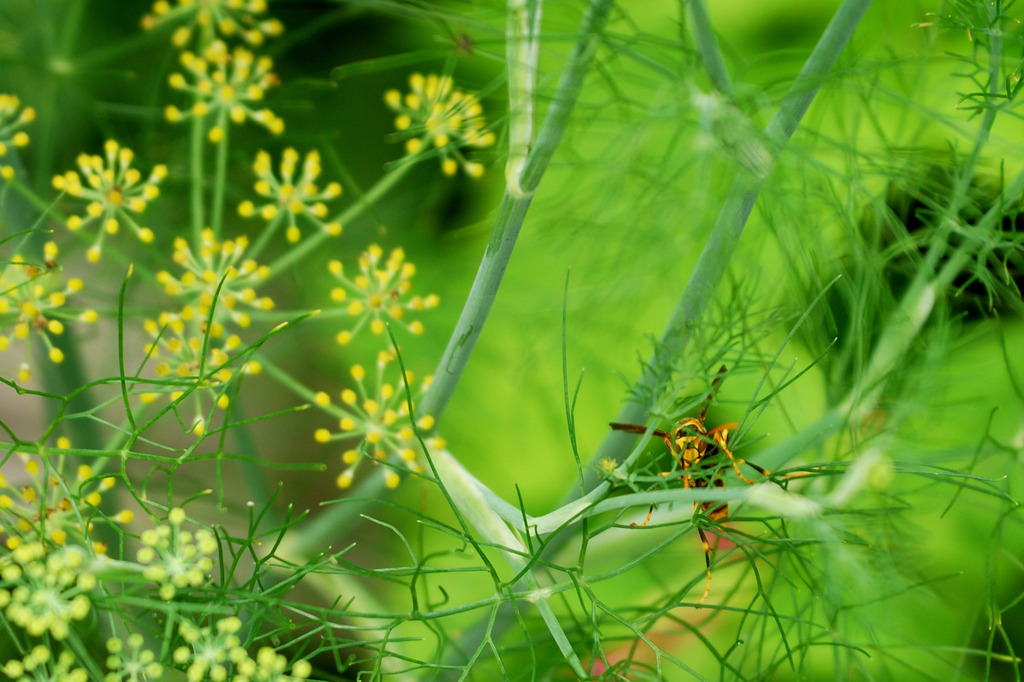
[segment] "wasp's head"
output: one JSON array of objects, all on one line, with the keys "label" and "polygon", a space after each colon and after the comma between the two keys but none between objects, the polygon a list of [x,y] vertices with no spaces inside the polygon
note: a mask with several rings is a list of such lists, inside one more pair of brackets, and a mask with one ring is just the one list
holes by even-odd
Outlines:
[{"label": "wasp's head", "polygon": [[708,446],[708,433],[701,419],[689,417],[679,421],[673,431],[673,439],[681,456],[680,463],[684,469],[689,467],[696,463],[706,454]]}]

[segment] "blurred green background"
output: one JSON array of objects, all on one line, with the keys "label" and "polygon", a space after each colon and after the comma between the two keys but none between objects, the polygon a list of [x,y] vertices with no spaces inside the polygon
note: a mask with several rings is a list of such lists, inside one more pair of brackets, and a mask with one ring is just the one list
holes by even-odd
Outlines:
[{"label": "blurred green background", "polygon": [[[584,462],[601,442],[685,285],[734,172],[743,172],[743,158],[704,139],[694,99],[709,86],[678,45],[683,26],[676,1],[621,2],[565,142],[538,192],[487,326],[440,427],[453,453],[498,494],[536,515],[550,510],[573,489],[576,473],[565,417],[562,366],[565,361],[570,387],[583,375],[575,412],[576,442]],[[719,309],[754,320],[765,310],[791,322],[753,331],[760,352],[770,355],[783,344],[794,319],[810,305],[805,293],[830,280],[851,226],[862,219],[867,196],[884,197],[889,181],[915,153],[963,149],[973,137],[969,113],[954,109],[965,86],[948,51],[970,53],[966,36],[911,26],[944,6],[941,2],[876,2],[765,189],[720,294]],[[461,88],[482,92],[486,115],[501,129],[505,99],[502,3],[280,2],[269,5],[288,30],[266,45],[283,85],[269,94],[268,105],[288,123],[280,139],[250,124],[232,132],[228,232],[257,233],[261,221],[239,219],[232,208],[252,194],[251,163],[257,149],[320,148],[324,156],[324,178],[344,184],[343,202],[353,201],[402,154],[381,96],[387,88],[404,88],[409,73],[451,70]],[[110,137],[135,150],[142,166],[167,162],[172,172],[146,217],[167,253],[174,235],[187,233],[187,148],[182,131],[162,121],[162,108],[175,98],[166,81],[176,66],[166,32],[142,33],[138,23],[150,3],[107,0],[4,0],[0,5],[0,92],[16,93],[39,112],[30,146],[20,152],[30,185],[43,197],[55,196],[49,179]],[[880,642],[894,660],[904,656],[902,641],[920,644],[900,664],[890,660],[889,679],[985,678],[984,655],[964,655],[957,669],[945,647],[987,648],[989,610],[1024,591],[1020,519],[986,496],[900,477],[890,504],[904,507],[892,554],[908,553],[909,568],[926,586],[865,612],[894,620],[877,624]],[[332,257],[351,262],[370,242],[403,247],[416,268],[416,291],[440,294],[443,307],[424,316],[427,334],[403,345],[404,362],[420,376],[433,372],[476,271],[503,187],[500,144],[482,181],[443,177],[429,161],[418,166],[396,190],[294,273],[273,283],[280,310],[329,306],[329,284],[312,287]],[[1011,494],[1019,483],[1024,407],[1013,386],[1024,378],[1024,326],[1013,311],[993,320],[959,322],[910,384],[928,389],[900,397],[912,416],[902,427],[892,459],[961,468],[995,479]],[[765,124],[840,2],[816,0],[734,0],[709,3],[745,112],[758,127]],[[338,496],[339,447],[316,445],[311,433],[330,420],[312,410],[259,424],[255,456],[266,461],[327,463],[326,476],[266,469],[266,487],[286,481],[281,500],[307,509]],[[268,349],[273,360],[315,389],[337,394],[373,343],[336,346],[337,321],[311,320],[300,335],[280,337]],[[752,428],[748,458],[818,417],[828,388],[824,374],[813,371],[776,398]],[[545,6],[541,90],[549,93],[569,50],[583,4],[574,0]],[[687,536],[664,563],[606,587],[612,600],[659,589],[676,560],[698,575],[703,561],[697,541]],[[998,123],[982,163],[989,173],[1019,171],[1022,122],[1007,115]],[[709,416],[709,424],[739,420],[760,378],[753,372],[729,378]],[[335,545],[361,540],[352,557],[380,566],[400,553],[375,527],[355,520]],[[243,409],[254,415],[291,406],[299,401],[265,376],[251,380]],[[781,349],[779,365],[803,367],[825,349],[800,336]],[[393,498],[412,507],[437,509],[440,498],[409,480]],[[8,231],[35,221],[36,209],[9,195],[4,216]],[[1001,618],[1010,642],[1024,643],[1024,609],[1018,601]],[[792,251],[801,240],[818,251],[820,272],[801,272]],[[972,462],[971,452],[1004,443],[1002,454]],[[678,653],[700,661],[701,645],[680,640]],[[155,291],[140,285],[132,304],[145,310]],[[994,664],[991,679],[1015,679],[1012,666]],[[103,356],[88,356],[87,367],[113,375]],[[98,285],[114,296],[120,273]],[[461,35],[472,38],[472,53],[455,49]],[[916,581],[882,572],[875,580]]]}]

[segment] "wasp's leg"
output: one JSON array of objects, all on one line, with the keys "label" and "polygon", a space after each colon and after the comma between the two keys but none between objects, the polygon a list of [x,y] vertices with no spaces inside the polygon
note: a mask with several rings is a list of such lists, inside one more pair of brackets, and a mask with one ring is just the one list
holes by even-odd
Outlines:
[{"label": "wasp's leg", "polygon": [[704,603],[710,593],[712,574],[710,565],[712,548],[703,529],[699,527],[697,528],[703,548],[706,567],[706,580],[704,593],[696,603],[698,606]]},{"label": "wasp's leg", "polygon": [[733,454],[728,446],[728,437],[730,429],[735,428],[737,424],[731,423],[716,427],[708,432],[721,452],[723,452],[729,460],[737,476],[743,481],[749,484],[756,482],[744,475],[740,469],[740,465],[746,464],[763,476],[767,476],[771,473],[763,468],[741,459],[737,459]]},{"label": "wasp's leg", "polygon": [[632,522],[630,525],[635,528],[641,528],[646,526],[650,522],[653,512],[654,506],[653,504],[649,506],[649,510],[647,515],[645,519],[642,523],[638,524],[636,522]]},{"label": "wasp's leg", "polygon": [[[707,580],[704,593],[696,603],[698,606],[704,603],[710,593],[711,581],[711,560],[712,548],[704,530],[698,524],[697,528],[704,553]],[[708,519],[714,521],[725,521],[728,516],[728,506],[726,502],[716,506],[716,503],[707,502],[694,504],[694,511],[696,515],[698,509],[706,514]],[[724,483],[719,478],[714,481],[714,487],[724,487]]]}]

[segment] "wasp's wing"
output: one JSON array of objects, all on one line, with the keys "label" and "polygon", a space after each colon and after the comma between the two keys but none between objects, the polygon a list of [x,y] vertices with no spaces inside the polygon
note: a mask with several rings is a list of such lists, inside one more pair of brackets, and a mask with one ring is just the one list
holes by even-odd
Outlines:
[{"label": "wasp's wing", "polygon": [[[636,424],[614,422],[609,424],[612,429],[633,433],[642,434],[647,433],[648,427]],[[671,435],[659,429],[654,429],[652,432],[653,435],[660,438],[670,438]]]}]

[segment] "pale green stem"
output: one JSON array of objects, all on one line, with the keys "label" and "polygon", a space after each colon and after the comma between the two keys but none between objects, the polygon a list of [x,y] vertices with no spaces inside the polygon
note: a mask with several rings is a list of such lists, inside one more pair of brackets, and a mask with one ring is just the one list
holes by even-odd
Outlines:
[{"label": "pale green stem", "polygon": [[[289,535],[289,549],[293,556],[309,557],[326,551],[346,535],[338,530],[347,528],[354,522],[365,506],[355,501],[378,499],[384,492],[386,487],[382,476],[367,476],[353,488],[347,491],[348,502],[324,508],[303,525],[301,533]],[[315,403],[316,392],[294,378],[275,364],[264,358],[261,362],[265,372],[308,403]],[[312,444],[311,433],[309,439]]]},{"label": "pale green stem", "polygon": [[485,544],[498,548],[503,548],[502,555],[519,578],[518,583],[526,589],[530,596],[526,599],[535,605],[566,661],[575,674],[582,678],[586,676],[581,663],[551,606],[549,599],[555,594],[551,591],[543,589],[529,566],[530,551],[509,528],[507,524],[492,508],[477,488],[475,479],[466,476],[465,470],[448,451],[434,453],[432,460],[438,476],[447,490],[460,516],[474,528]]},{"label": "pale green stem", "polygon": [[522,194],[519,199],[508,190],[504,195],[494,229],[463,310],[434,376],[432,384],[421,405],[420,411],[439,420],[459,380],[478,339],[497,292],[534,192],[564,133],[597,45],[598,37],[613,4],[612,0],[591,0],[581,30],[533,148],[522,170],[518,190]]},{"label": "pale green stem", "polygon": [[491,308],[531,200],[530,198],[517,199],[506,193],[503,198],[496,224],[458,322],[433,377],[430,388],[424,397],[420,408],[421,414],[429,414],[439,421],[470,356]]},{"label": "pale green stem", "polygon": [[693,22],[698,49],[701,55],[705,69],[713,87],[732,99],[733,93],[733,87],[706,8],[705,0],[687,0]]},{"label": "pale green stem", "polygon": [[[584,496],[570,501],[563,506],[543,516],[536,518],[524,513],[519,507],[513,506],[497,495],[454,460],[449,466],[460,468],[460,475],[464,480],[471,481],[479,493],[486,499],[492,510],[510,525],[520,531],[525,531],[527,526],[535,532],[546,535],[569,523],[589,515],[586,512],[603,499],[610,489],[612,484],[605,480]],[[632,451],[616,468],[609,476],[610,479],[626,480],[633,468],[633,464],[644,453],[653,434],[654,424],[636,443]]]},{"label": "pale green stem", "polygon": [[[763,181],[740,174],[734,182],[680,302],[668,324],[659,348],[666,352],[681,354],[693,328],[703,313],[730,261]],[[816,93],[820,84],[845,47],[870,4],[870,0],[846,0],[831,22],[768,128],[769,137],[778,151],[784,147]],[[636,496],[627,495],[608,500],[600,500],[610,487],[608,482],[600,482],[589,495],[576,500],[575,484],[566,505],[532,522],[552,532],[560,529],[579,516],[607,509],[646,504],[663,497],[675,500],[691,494],[705,496],[709,491],[672,490],[647,492]],[[635,435],[612,430],[591,460],[596,464],[606,457],[613,459],[636,441]],[[646,407],[630,402],[615,421],[643,423],[647,420]],[[559,532],[549,539],[546,551],[555,552],[569,541],[571,533]],[[653,368],[659,364],[655,358],[647,364],[638,385],[654,382]],[[514,506],[494,507],[505,512],[506,521],[512,523]],[[493,625],[492,636],[507,626],[507,620]],[[749,491],[727,489],[722,493],[742,495]],[[588,485],[593,485],[596,474],[587,471]],[[822,429],[832,428],[831,423],[821,424]],[[784,455],[787,459],[796,453],[787,451]],[[471,636],[481,636],[478,628]]]},{"label": "pale green stem", "polygon": [[[692,328],[703,313],[729,263],[763,181],[739,176],[734,184],[679,304],[664,333],[661,346],[669,352],[682,353]],[[768,135],[777,150],[783,148],[815,95],[820,84],[843,50],[870,4],[870,0],[846,0],[828,27],[769,126]],[[489,300],[482,305],[483,316],[467,318],[465,310],[423,406],[423,410],[438,417],[458,378],[489,308]],[[521,178],[521,188],[528,193],[535,189],[567,122],[571,103],[556,95]],[[574,484],[569,504],[554,513],[563,515],[545,519],[557,528],[598,502],[595,497],[574,503],[577,488]],[[625,451],[635,436],[612,431],[593,458],[594,463]],[[580,62],[588,63],[596,44],[596,32],[584,31],[573,53]],[[647,416],[645,407],[630,403],[616,421],[644,423]],[[576,96],[585,71],[569,69],[563,77],[563,85]],[[470,641],[501,632],[509,621],[503,620],[484,629],[479,627],[466,635]],[[557,533],[548,542],[548,551],[555,551],[569,540],[570,533]],[[506,226],[500,221],[487,251],[500,245]],[[591,4],[591,14],[607,13],[611,4],[598,1]],[[647,363],[640,383],[653,383],[652,369],[657,363]],[[488,277],[486,255],[473,289],[480,284],[481,276]],[[473,485],[482,499],[486,499],[478,482],[472,484],[468,479],[461,482],[466,486]],[[596,496],[604,496],[609,486],[606,482],[595,489]],[[513,213],[507,207],[510,201],[507,194],[501,215]],[[496,518],[501,507],[508,513],[510,505],[491,508]],[[498,282],[486,282],[488,291],[496,290]],[[646,504],[653,492],[642,495]],[[466,308],[474,303],[472,291]],[[559,630],[550,629],[557,640]],[[505,269],[501,263],[498,274]]]},{"label": "pale green stem", "polygon": [[218,126],[222,133],[221,138],[218,142],[215,173],[212,194],[213,205],[211,210],[210,227],[214,234],[215,239],[220,239],[222,230],[228,158],[230,127],[227,110],[222,110],[218,119]]},{"label": "pale green stem", "polygon": [[515,198],[524,198],[528,195],[521,186],[521,175],[526,163],[533,140],[533,117],[536,77],[539,53],[540,24],[542,12],[542,0],[509,0],[506,40],[509,92],[509,155],[505,171],[506,183],[509,193]]},{"label": "pale green stem", "polygon": [[532,194],[536,189],[564,135],[594,54],[600,42],[600,35],[614,2],[610,0],[591,0],[579,34],[569,59],[569,63],[561,78],[557,89],[547,111],[543,125],[538,134],[520,178],[521,189],[526,194]]},{"label": "pale green stem", "polygon": [[205,128],[203,124],[205,118],[194,115],[191,120],[190,155],[190,198],[192,237],[194,246],[198,246],[201,242],[201,237],[205,222],[203,194],[203,153]]},{"label": "pale green stem", "polygon": [[[56,143],[63,138],[59,130],[67,114],[60,106],[61,98],[65,96],[65,89],[79,70],[85,68],[74,54],[77,47],[86,10],[85,3],[72,3],[66,6],[59,6],[46,2],[26,4],[26,11],[30,8],[38,14],[37,25],[41,27],[37,39],[42,40],[42,54],[47,55],[48,76],[42,79],[42,83],[33,83],[32,101],[42,117],[38,124],[46,128],[32,135],[34,154],[37,161],[34,165],[34,187],[49,187],[48,180],[52,177],[54,162],[57,156]],[[61,74],[54,68],[58,65],[70,66],[70,71]],[[59,26],[60,34],[56,34]]]},{"label": "pale green stem", "polygon": [[311,403],[315,401],[316,392],[310,389],[302,382],[294,378],[267,358],[261,358],[261,364],[263,371],[304,400]]},{"label": "pale green stem", "polygon": [[[561,78],[536,141],[524,163],[510,170],[517,181],[511,182],[504,195],[494,229],[462,313],[436,371],[431,386],[421,404],[420,411],[439,420],[463,372],[491,308],[534,192],[564,134],[597,46],[598,40],[614,0],[591,0],[567,67]],[[476,513],[474,525],[479,532],[499,538],[498,547],[521,547],[497,512],[492,509],[477,485],[457,461],[446,454],[444,466],[437,470],[439,485],[472,506]],[[575,674],[586,677],[581,664],[535,577],[528,569],[519,580],[538,597],[534,601],[554,640]],[[520,101],[515,115],[519,126],[515,143],[519,145],[530,131],[524,120],[530,110]],[[529,68],[529,58],[511,65],[510,69]],[[534,18],[539,22],[539,3],[534,3]],[[528,77],[520,82],[525,88],[531,83]]]}]

